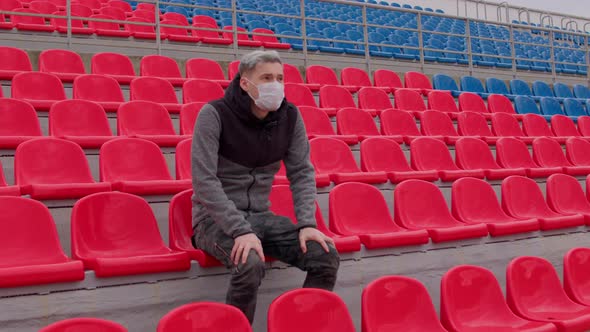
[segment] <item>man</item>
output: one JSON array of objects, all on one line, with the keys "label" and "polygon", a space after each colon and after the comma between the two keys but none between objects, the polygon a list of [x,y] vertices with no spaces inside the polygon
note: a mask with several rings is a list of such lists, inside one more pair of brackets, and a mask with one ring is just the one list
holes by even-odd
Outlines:
[{"label": "man", "polygon": [[[242,310],[252,324],[254,318],[258,288],[265,273],[265,254],[308,272],[303,286],[333,290],[340,260],[331,239],[316,229],[315,212],[316,191],[314,170],[309,158],[309,146],[303,122],[298,110],[284,99],[283,68],[279,55],[274,51],[255,51],[242,57],[239,67],[239,72],[228,87],[223,98],[211,102],[203,107],[196,122],[192,146],[193,208],[194,245],[220,260],[231,272],[231,282],[227,293],[226,302]],[[284,162],[293,195],[297,224],[293,224],[289,218],[278,216],[269,211],[269,195],[275,173],[279,170],[281,161]]]}]

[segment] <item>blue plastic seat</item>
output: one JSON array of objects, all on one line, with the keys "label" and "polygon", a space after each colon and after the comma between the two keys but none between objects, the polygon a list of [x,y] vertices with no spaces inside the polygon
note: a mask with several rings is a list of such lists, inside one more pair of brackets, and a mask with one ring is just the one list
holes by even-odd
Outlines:
[{"label": "blue plastic seat", "polygon": [[550,115],[543,115],[539,110],[535,101],[531,98],[527,96],[517,96],[514,101],[515,111],[519,114],[526,114],[530,113],[539,115],[544,117],[548,121],[550,121],[551,117]]},{"label": "blue plastic seat", "polygon": [[526,96],[530,97],[535,100],[538,101],[542,98],[541,97],[533,96],[531,89],[527,82],[524,81],[519,79],[514,79],[510,81],[510,88],[511,92],[513,95],[522,96]]},{"label": "blue plastic seat", "polygon": [[[535,96],[542,97],[550,97],[555,98],[553,91],[550,86],[546,83],[542,81],[536,81],[532,82],[532,89]],[[561,101],[564,99],[562,98],[556,98]]]},{"label": "blue plastic seat", "polygon": [[475,93],[485,99],[489,96],[489,92],[487,94],[480,80],[474,77],[470,76],[465,76],[461,77],[460,82],[461,90],[463,91]]},{"label": "blue plastic seat", "polygon": [[514,100],[515,96],[515,95],[510,94],[508,88],[505,83],[505,82],[497,78],[493,77],[490,77],[486,79],[486,84],[487,92],[493,94],[500,94],[504,95],[510,99],[510,100]]},{"label": "blue plastic seat", "polygon": [[171,6],[166,6],[164,10],[165,13],[177,13],[188,17],[189,16],[190,16],[187,9],[183,7]]},{"label": "blue plastic seat", "polygon": [[[303,39],[293,38],[282,38],[282,42],[290,44],[292,49],[297,50],[303,50]],[[293,31],[284,31],[280,34],[297,37],[301,37],[302,36],[298,33]],[[312,42],[308,40],[307,45],[307,50],[313,52],[318,50],[318,47],[309,43]]]},{"label": "blue plastic seat", "polygon": [[[363,56],[365,55],[365,51],[363,46],[364,45],[351,43],[349,39],[345,37],[341,36],[337,36],[333,38],[339,42],[335,41],[334,42],[334,47],[338,48],[342,48],[346,54],[359,55]],[[360,48],[356,48],[359,47],[360,45]]]},{"label": "blue plastic seat", "polygon": [[565,114],[561,106],[559,101],[557,99],[549,97],[542,97],[540,103],[540,109],[543,114],[550,117],[557,114],[561,115],[565,115]]},{"label": "blue plastic seat", "polygon": [[553,86],[554,92],[556,97],[563,98],[575,98],[571,90],[568,85],[564,84],[565,83],[555,82]]},{"label": "blue plastic seat", "polygon": [[566,114],[567,115],[575,121],[577,121],[578,117],[581,116],[587,116],[588,114],[584,108],[583,104],[582,103],[579,99],[567,98],[563,101],[564,106],[564,110]]},{"label": "blue plastic seat", "polygon": [[446,74],[435,74],[432,79],[434,89],[439,90],[446,90],[451,92],[454,97],[458,97],[462,93],[459,89],[454,79]]},{"label": "blue plastic seat", "polygon": [[576,98],[585,99],[590,99],[590,89],[585,85],[577,84],[573,86],[573,91]]},{"label": "blue plastic seat", "polygon": [[[328,41],[314,40],[309,40],[307,45],[316,46],[319,51],[323,52],[336,53],[340,53],[338,54],[344,53],[344,49],[342,48],[333,47]],[[313,38],[326,39],[323,35],[312,33],[313,34],[308,34],[308,37]]]}]

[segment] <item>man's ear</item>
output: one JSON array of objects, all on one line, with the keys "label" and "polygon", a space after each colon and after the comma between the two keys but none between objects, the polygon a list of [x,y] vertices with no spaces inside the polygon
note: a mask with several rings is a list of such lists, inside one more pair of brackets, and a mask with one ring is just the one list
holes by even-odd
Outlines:
[{"label": "man's ear", "polygon": [[248,80],[243,77],[241,77],[239,83],[240,81],[240,86],[244,91],[248,92],[249,90],[249,84]]}]

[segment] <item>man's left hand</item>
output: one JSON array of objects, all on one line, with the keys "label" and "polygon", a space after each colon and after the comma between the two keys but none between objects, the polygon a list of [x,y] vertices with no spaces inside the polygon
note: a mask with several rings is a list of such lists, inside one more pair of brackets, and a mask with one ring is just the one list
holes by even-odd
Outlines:
[{"label": "man's left hand", "polygon": [[326,252],[330,252],[329,251],[328,243],[334,245],[334,240],[324,234],[320,231],[315,228],[311,227],[306,227],[299,230],[299,236],[300,246],[303,253],[307,253],[307,249],[306,242],[309,241],[314,241],[319,243]]}]

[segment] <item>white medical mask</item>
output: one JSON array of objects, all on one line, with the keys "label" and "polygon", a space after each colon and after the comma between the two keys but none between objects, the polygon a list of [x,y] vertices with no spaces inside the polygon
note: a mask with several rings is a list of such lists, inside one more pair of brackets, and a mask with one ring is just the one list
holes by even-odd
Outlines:
[{"label": "white medical mask", "polygon": [[250,97],[254,100],[255,104],[261,109],[265,111],[276,111],[280,106],[284,98],[284,85],[276,81],[266,83],[262,83],[257,85],[252,82],[248,80],[248,82],[256,86],[258,91],[258,98],[254,99],[250,93],[248,93]]}]

